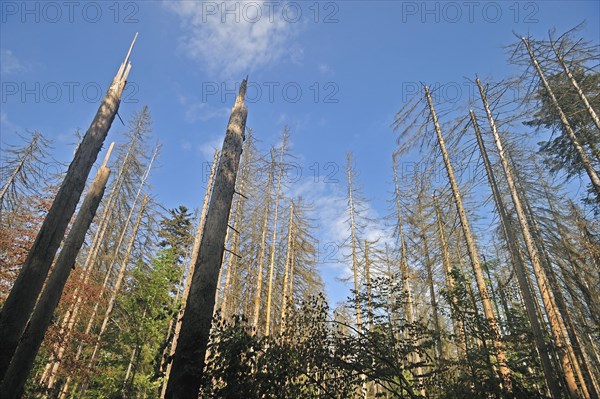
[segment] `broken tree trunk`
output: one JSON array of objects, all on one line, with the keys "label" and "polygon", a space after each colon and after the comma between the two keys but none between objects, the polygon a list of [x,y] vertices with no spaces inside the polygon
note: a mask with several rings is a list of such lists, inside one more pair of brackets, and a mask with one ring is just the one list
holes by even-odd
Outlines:
[{"label": "broken tree trunk", "polygon": [[213,189],[214,183],[214,178],[219,158],[220,151],[217,149],[215,152],[207,186],[195,239],[188,269],[188,273],[181,301],[182,305],[177,315],[177,319],[169,353],[165,374],[160,396],[161,399],[165,398],[167,384],[171,370],[172,364],[172,357],[175,352],[177,345],[181,328],[182,318],[189,293],[197,259],[204,230],[209,203]]},{"label": "broken tree trunk", "polygon": [[281,310],[280,333],[282,333],[285,331],[286,321],[286,315],[288,304],[288,283],[290,272],[290,264],[292,248],[293,226],[293,218],[294,214],[293,201],[291,198],[290,201],[289,218],[288,227],[287,244],[286,253],[285,270],[284,274],[283,289],[282,301]]},{"label": "broken tree trunk", "polygon": [[41,295],[40,299],[24,332],[0,387],[1,398],[19,398],[23,393],[24,387],[47,329],[50,324],[66,283],[71,271],[74,267],[75,261],[102,198],[110,173],[110,169],[106,167],[114,143],[112,143],[102,164],[83,202],[73,225],[67,237],[50,276]]},{"label": "broken tree trunk", "polygon": [[352,167],[351,152],[346,153],[347,163],[348,195],[349,207],[349,216],[351,235],[351,246],[352,264],[354,288],[356,320],[357,325],[357,329],[360,333],[362,329],[362,320],[359,295],[359,282],[358,267],[356,235],[355,220],[355,212],[353,200],[352,171]]},{"label": "broken tree trunk", "polygon": [[425,86],[425,92],[429,108],[448,177],[450,183],[460,220],[477,285],[482,301],[483,308],[487,323],[492,334],[492,341],[494,347],[503,388],[510,392],[512,389],[510,370],[507,364],[502,342],[499,328],[485,283],[482,267],[463,204],[460,192],[449,157],[430,93],[429,88]]},{"label": "broken tree trunk", "polygon": [[248,109],[244,106],[247,78],[242,83],[230,117],[223,145],[212,196],[206,220],[205,231],[202,237],[199,253],[182,322],[179,338],[168,383],[165,397],[171,399],[197,399],[202,378],[211,325],[220,268],[224,250],[224,243],[235,186],[244,137]]},{"label": "broken tree trunk", "polygon": [[119,108],[120,100],[131,66],[129,58],[135,39],[135,37],[126,57],[113,80],[89,128],[77,149],[64,179],[33,244],[0,314],[0,379],[4,376],[22,333],[25,328],[65,232],[85,186],[87,178],[101,148]]}]

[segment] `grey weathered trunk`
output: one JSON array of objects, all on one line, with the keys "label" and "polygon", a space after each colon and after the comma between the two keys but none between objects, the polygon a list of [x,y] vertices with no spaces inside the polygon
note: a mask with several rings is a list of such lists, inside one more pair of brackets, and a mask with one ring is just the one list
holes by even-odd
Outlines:
[{"label": "grey weathered trunk", "polygon": [[51,274],[42,293],[39,301],[24,332],[0,387],[1,398],[17,398],[21,396],[28,376],[31,370],[47,329],[51,323],[54,312],[58,304],[67,280],[74,265],[75,261],[104,193],[110,172],[106,165],[114,143],[110,147],[103,164],[99,170],[83,202],[73,225],[67,237]]},{"label": "grey weathered trunk", "polygon": [[187,276],[181,302],[182,302],[181,308],[177,314],[177,319],[173,336],[169,352],[169,358],[164,377],[164,381],[161,390],[160,398],[165,398],[167,384],[171,370],[172,364],[171,358],[175,351],[178,341],[181,328],[182,318],[189,293],[194,272],[198,256],[209,204],[214,184],[214,177],[218,162],[220,152],[217,148],[215,152],[204,199],[202,209],[190,260]]},{"label": "grey weathered trunk", "polygon": [[90,126],[77,149],[64,179],[33,244],[0,314],[0,377],[4,376],[22,333],[25,328],[70,220],[76,208],[90,171],[101,149],[119,107],[120,100],[131,66],[129,59],[131,48],[111,84]]},{"label": "grey weathered trunk", "polygon": [[351,152],[346,153],[347,163],[348,194],[349,210],[349,216],[351,235],[351,248],[352,264],[355,302],[356,322],[358,331],[362,331],[362,319],[359,295],[359,280],[358,267],[356,234],[355,219],[355,211],[353,194],[352,169]]},{"label": "grey weathered trunk", "polygon": [[247,80],[244,80],[231,113],[223,145],[212,194],[204,232],[200,245],[200,249],[183,318],[179,339],[174,357],[165,397],[171,399],[197,399],[202,378],[211,325],[220,268],[224,250],[224,244],[231,207],[242,148],[247,115],[247,109],[244,104]]}]

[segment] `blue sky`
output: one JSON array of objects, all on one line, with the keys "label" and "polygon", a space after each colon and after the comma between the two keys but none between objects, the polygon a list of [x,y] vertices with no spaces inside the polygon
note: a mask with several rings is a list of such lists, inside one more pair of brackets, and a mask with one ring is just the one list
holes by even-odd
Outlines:
[{"label": "blue sky", "polygon": [[[55,141],[54,158],[67,162],[72,153],[73,132],[79,127],[85,132],[96,110],[103,91],[107,88],[136,31],[140,34],[131,59],[133,65],[120,114],[124,120],[146,103],[153,116],[154,135],[164,145],[158,168],[152,173],[153,192],[166,207],[200,207],[205,184],[202,178],[203,163],[211,160],[214,147],[220,146],[237,84],[249,73],[251,79],[248,125],[265,148],[278,142],[283,126],[290,126],[292,149],[302,175],[294,190],[315,202],[321,248],[345,235],[338,206],[345,193],[345,153],[352,150],[359,173],[358,181],[370,203],[372,215],[384,215],[391,190],[391,155],[396,139],[390,128],[394,114],[419,82],[449,85],[448,98],[462,103],[470,99],[464,81],[477,75],[500,80],[514,72],[507,64],[503,46],[514,41],[513,31],[545,38],[550,27],[562,32],[586,20],[582,35],[597,42],[600,37],[600,3],[595,1],[467,2],[334,1],[271,2],[229,1],[225,13],[222,2],[174,1],[112,2],[40,2],[2,1],[1,6],[0,46],[1,68],[0,136],[3,143],[15,143],[17,132],[38,129]],[[348,294],[345,286],[334,279],[344,272],[342,266],[330,263],[321,266],[331,300],[338,301]],[[123,127],[116,121],[107,140],[119,140]],[[381,230],[377,225],[368,229],[373,238]]]}]

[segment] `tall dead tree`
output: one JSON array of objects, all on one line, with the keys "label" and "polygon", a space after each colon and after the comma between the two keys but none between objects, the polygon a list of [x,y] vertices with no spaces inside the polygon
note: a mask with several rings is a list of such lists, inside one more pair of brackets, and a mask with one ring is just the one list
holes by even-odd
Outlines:
[{"label": "tall dead tree", "polygon": [[548,279],[541,262],[540,256],[535,246],[534,241],[516,185],[512,169],[509,163],[493,117],[487,101],[487,96],[478,78],[476,81],[499,155],[499,156],[520,225],[523,237],[536,278],[542,299],[549,321],[554,340],[560,357],[567,385],[570,393],[573,398],[579,397],[576,380],[573,371],[573,364],[569,358],[567,345],[570,345],[565,340],[565,333]]},{"label": "tall dead tree", "polygon": [[552,397],[557,399],[561,397],[561,389],[556,379],[554,370],[549,353],[549,349],[544,338],[544,333],[540,321],[540,316],[537,311],[536,303],[531,290],[527,275],[528,272],[518,246],[518,242],[516,237],[494,174],[488,154],[479,127],[474,111],[470,109],[470,116],[490,187],[492,192],[492,196],[497,209],[503,234],[505,239],[515,272],[531,328],[545,378],[547,386]]},{"label": "tall dead tree", "polygon": [[259,329],[258,323],[260,316],[260,309],[262,294],[263,273],[265,253],[266,251],[266,238],[267,234],[270,209],[271,191],[273,183],[274,163],[273,153],[271,151],[271,167],[269,168],[269,172],[266,192],[265,207],[263,218],[262,230],[259,251],[259,258],[257,266],[258,270],[257,272],[256,289],[254,297],[254,302],[253,321],[252,325],[253,329],[253,333],[257,333]]},{"label": "tall dead tree", "polygon": [[350,152],[346,153],[347,165],[348,195],[348,202],[350,229],[351,234],[350,238],[351,242],[351,250],[353,275],[355,302],[355,307],[357,328],[360,332],[362,328],[362,319],[360,303],[359,288],[359,277],[358,268],[357,247],[356,226],[355,215],[354,194],[353,185],[352,158]]},{"label": "tall dead tree", "polygon": [[275,194],[273,230],[272,235],[270,256],[269,277],[267,297],[266,318],[265,335],[269,335],[270,333],[271,310],[272,300],[272,293],[274,278],[275,258],[277,239],[278,209],[279,211],[279,199],[281,191],[281,183],[283,172],[283,160],[287,142],[288,135],[287,126],[284,130],[282,140],[282,145],[280,151],[278,176],[277,181],[277,186]]},{"label": "tall dead tree", "polygon": [[172,363],[172,357],[176,349],[180,334],[183,314],[185,310],[185,305],[188,299],[195,268],[199,253],[200,245],[204,230],[209,203],[213,189],[214,183],[214,178],[219,158],[220,151],[217,149],[215,152],[204,199],[199,222],[193,247],[189,265],[183,294],[181,299],[182,303],[181,307],[177,314],[177,319],[167,361],[163,384],[161,390],[160,399],[165,398],[167,383],[171,371]]},{"label": "tall dead tree", "polygon": [[291,198],[290,201],[289,216],[288,227],[287,242],[286,255],[284,276],[283,285],[283,291],[282,298],[281,311],[280,332],[284,333],[286,322],[286,315],[289,299],[287,298],[292,296],[288,292],[288,288],[289,286],[288,281],[290,278],[291,271],[290,268],[292,249],[293,242],[292,242],[294,230],[293,228],[294,223],[293,222],[294,212],[293,201]]},{"label": "tall dead tree", "polygon": [[539,77],[555,108],[568,135],[570,141],[579,156],[583,166],[589,177],[596,194],[600,197],[600,178],[594,169],[590,160],[575,133],[568,119],[560,105],[546,78],[544,73],[535,56],[527,40],[523,36],[521,40],[524,44],[531,59],[531,61]]},{"label": "tall dead tree", "polygon": [[433,198],[433,202],[436,213],[436,217],[438,229],[438,234],[440,241],[440,245],[442,256],[442,264],[443,266],[447,289],[453,305],[451,312],[452,314],[452,318],[453,330],[456,337],[459,358],[466,356],[466,341],[464,325],[460,316],[456,314],[455,310],[458,305],[458,299],[455,292],[455,281],[452,272],[452,266],[446,236],[444,229],[444,222],[440,206],[436,196],[434,194]]},{"label": "tall dead tree", "polygon": [[21,396],[28,376],[31,370],[47,329],[51,323],[54,312],[58,304],[67,280],[74,265],[77,256],[103,196],[110,173],[110,169],[106,167],[114,143],[112,143],[102,165],[98,171],[94,180],[88,191],[56,262],[53,271],[46,284],[39,301],[23,334],[0,387],[1,398],[17,398]]},{"label": "tall dead tree", "polygon": [[244,79],[232,110],[223,144],[212,196],[206,220],[205,231],[201,239],[200,249],[184,314],[179,338],[168,383],[165,397],[171,399],[197,399],[202,378],[211,325],[220,268],[223,257],[225,239],[241,154],[248,109],[243,105],[248,79]]},{"label": "tall dead tree", "polygon": [[129,59],[135,41],[135,37],[126,56],[111,84],[90,126],[77,149],[72,162],[33,244],[0,314],[0,378],[4,376],[22,333],[25,328],[68,225],[83,191],[90,171],[102,146],[118,110],[121,98],[131,67]]},{"label": "tall dead tree", "polygon": [[452,191],[471,262],[477,285],[482,301],[483,308],[487,323],[492,334],[492,339],[503,388],[508,391],[512,391],[511,374],[506,361],[506,357],[501,339],[499,327],[493,309],[486,285],[480,260],[463,204],[461,194],[454,173],[432,100],[429,88],[425,86],[425,94],[441,151],[445,167]]}]

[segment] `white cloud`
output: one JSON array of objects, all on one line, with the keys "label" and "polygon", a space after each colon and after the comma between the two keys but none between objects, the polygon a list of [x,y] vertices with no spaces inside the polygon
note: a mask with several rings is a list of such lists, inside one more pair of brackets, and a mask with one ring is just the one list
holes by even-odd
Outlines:
[{"label": "white cloud", "polygon": [[186,108],[185,113],[185,118],[187,122],[192,123],[199,121],[205,122],[211,119],[221,117],[226,117],[229,115],[230,109],[226,107],[215,108],[206,103],[196,102],[189,104],[185,104]]},{"label": "white cloud", "polygon": [[[211,72],[226,78],[243,76],[259,68],[263,68],[287,56],[296,62],[301,49],[288,50],[290,39],[297,24],[285,22],[281,10],[270,12],[263,3],[247,0],[239,0],[234,2],[184,1],[180,2],[168,1],[163,2],[165,7],[180,17],[186,32],[182,38],[182,48],[190,58],[200,61]],[[224,6],[229,10],[237,10],[232,13],[223,12]],[[260,10],[261,16],[257,17],[256,9]]]},{"label": "white cloud", "polygon": [[221,148],[223,143],[223,136],[216,136],[211,138],[210,138],[198,146],[198,149],[205,159],[212,160],[214,156],[215,150]]},{"label": "white cloud", "polygon": [[26,63],[23,62],[16,57],[11,50],[6,49],[0,51],[0,74],[14,74],[26,72],[30,70],[30,66]]}]

